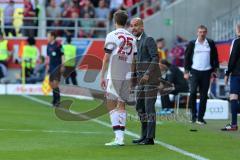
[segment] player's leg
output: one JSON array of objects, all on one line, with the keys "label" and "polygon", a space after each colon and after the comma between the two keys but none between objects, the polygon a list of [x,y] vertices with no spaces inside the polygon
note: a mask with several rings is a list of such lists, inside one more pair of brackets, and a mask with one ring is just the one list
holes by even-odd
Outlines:
[{"label": "player's leg", "polygon": [[130,91],[130,81],[128,80],[123,80],[118,82],[120,83],[117,85],[116,85],[119,89],[117,95],[118,93],[118,110],[117,110],[119,126],[119,130],[117,132],[117,137],[119,141],[119,143],[124,144],[124,134],[126,126],[127,115],[126,108],[125,109],[127,100],[128,102]]},{"label": "player's leg", "polygon": [[76,77],[77,77],[77,74],[75,68],[73,68],[72,71],[71,75],[69,76],[71,76],[71,80],[73,85],[78,85]]},{"label": "player's leg", "polygon": [[50,85],[52,89],[53,96],[53,100],[52,102],[53,106],[58,107],[60,103],[60,93],[59,84],[61,76],[60,71],[55,71],[54,73],[50,74]]},{"label": "player's leg", "polygon": [[237,119],[238,107],[240,107],[239,102],[240,85],[240,77],[238,76],[231,76],[230,79],[230,102],[231,108],[232,120],[231,124],[226,125],[222,130],[225,131],[236,131],[238,130]]},{"label": "player's leg", "polygon": [[117,89],[117,87],[115,83],[113,85],[113,80],[108,80],[107,89],[107,96],[106,94],[107,102],[107,108],[109,112],[110,118],[110,119],[114,133],[115,133],[115,137],[113,141],[105,144],[107,146],[114,146],[123,145],[118,142],[118,137],[120,128],[119,121],[119,116],[117,106],[118,102],[117,91],[114,89]]}]

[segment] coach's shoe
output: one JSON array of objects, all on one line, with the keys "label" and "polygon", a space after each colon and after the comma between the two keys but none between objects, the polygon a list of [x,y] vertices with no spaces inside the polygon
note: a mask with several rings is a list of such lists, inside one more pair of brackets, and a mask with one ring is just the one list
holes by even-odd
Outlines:
[{"label": "coach's shoe", "polygon": [[59,107],[60,106],[60,102],[58,101],[59,102],[55,102],[51,103],[53,104],[53,107]]},{"label": "coach's shoe", "polygon": [[145,137],[141,137],[140,139],[136,139],[132,140],[132,143],[137,144],[138,144],[144,141],[145,139]]},{"label": "coach's shoe", "polygon": [[229,124],[227,125],[223,128],[220,130],[225,131],[237,131],[238,130],[238,126],[237,125],[233,125]]},{"label": "coach's shoe", "polygon": [[112,142],[106,143],[105,142],[105,146],[124,146],[124,144],[123,140],[118,140],[116,137]]},{"label": "coach's shoe", "polygon": [[138,144],[142,145],[154,145],[154,140],[152,138],[148,138],[144,140],[144,141]]}]

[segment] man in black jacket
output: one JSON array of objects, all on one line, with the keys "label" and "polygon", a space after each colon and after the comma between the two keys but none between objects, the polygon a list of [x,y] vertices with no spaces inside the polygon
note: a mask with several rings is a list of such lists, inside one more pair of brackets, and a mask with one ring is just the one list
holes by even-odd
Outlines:
[{"label": "man in black jacket", "polygon": [[[169,94],[177,95],[180,92],[189,92],[188,83],[185,78],[184,80],[184,75],[182,71],[176,66],[171,64],[166,60],[161,60],[160,63],[160,68],[162,73],[165,72],[165,74],[163,74],[165,80],[173,84],[175,89]],[[167,95],[165,95],[161,96],[161,100],[163,111],[166,110],[168,111],[169,109],[174,107],[170,100],[169,95],[168,93]]]},{"label": "man in black jacket", "polygon": [[141,122],[141,138],[133,141],[133,143],[147,145],[153,145],[154,143],[156,123],[156,118],[155,103],[157,98],[158,88],[160,81],[161,72],[158,63],[159,63],[159,59],[157,50],[157,46],[153,38],[145,34],[144,29],[143,20],[139,18],[134,18],[131,22],[131,27],[133,35],[137,37],[137,45],[136,68],[132,70],[136,70],[138,83],[137,86],[137,96],[136,109],[140,118]]},{"label": "man in black jacket", "polygon": [[222,130],[225,131],[236,131],[238,130],[237,121],[237,116],[239,105],[240,84],[240,55],[239,57],[240,51],[240,24],[236,26],[236,31],[238,38],[237,38],[233,40],[231,50],[229,62],[228,64],[228,68],[226,72],[225,79],[225,85],[227,85],[228,84],[229,76],[231,76],[230,79],[230,100],[232,116],[232,123],[225,126]]},{"label": "man in black jacket", "polygon": [[[197,33],[198,37],[197,40],[194,40],[189,43],[185,52],[185,72],[184,76],[186,80],[190,78],[190,95],[189,106],[192,110],[192,121],[193,123],[197,122],[199,124],[206,124],[206,122],[203,118],[206,110],[206,106],[208,95],[208,90],[209,88],[211,75],[216,76],[216,72],[219,65],[217,49],[213,40],[206,38],[207,32],[207,27],[200,25],[197,29]],[[196,106],[197,90],[199,87],[200,97],[200,102],[198,114],[198,116]]]}]

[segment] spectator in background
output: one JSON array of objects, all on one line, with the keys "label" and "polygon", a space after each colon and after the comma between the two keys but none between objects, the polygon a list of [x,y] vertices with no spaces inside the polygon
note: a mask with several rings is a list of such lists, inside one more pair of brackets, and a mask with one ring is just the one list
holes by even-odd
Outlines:
[{"label": "spectator in background", "polygon": [[85,18],[86,14],[86,12],[89,16],[89,18],[95,18],[95,7],[94,9],[93,5],[90,0],[82,0],[81,2],[80,17],[81,18]]},{"label": "spectator in background", "polygon": [[[35,16],[38,18],[34,20],[34,23],[37,28],[39,23],[39,19],[41,8],[39,2],[39,0],[34,0],[35,4],[35,10],[34,8],[35,14]],[[35,29],[35,33],[34,36],[37,37],[38,33],[37,34],[38,30],[39,29]]]},{"label": "spectator in background", "polygon": [[46,14],[47,18],[52,18],[52,20],[47,20],[47,26],[55,26],[59,24],[59,20],[56,18],[60,18],[61,16],[61,9],[58,5],[57,7],[55,0],[51,0],[50,3],[49,7],[48,5],[46,9]]},{"label": "spectator in background", "polygon": [[[107,9],[106,1],[104,0],[100,0],[99,3],[99,7],[95,9],[96,17],[97,18],[102,19],[98,21],[96,25],[98,26],[96,27],[106,27],[106,22],[108,19],[108,18],[110,11],[108,7]],[[104,37],[106,35],[106,31],[96,31],[96,35],[99,37]]]},{"label": "spectator in background", "polygon": [[25,76],[26,78],[30,77],[33,73],[35,66],[36,68],[36,63],[38,58],[39,52],[37,47],[35,46],[36,42],[34,37],[28,37],[27,42],[27,46],[26,44],[23,48],[23,52],[22,61],[25,63],[22,63],[22,66],[25,71]]},{"label": "spectator in background", "polygon": [[[75,21],[78,17],[79,19],[80,10],[79,3],[76,1],[71,1],[69,5],[67,4],[64,5],[65,9],[62,15],[65,18],[73,18],[70,20],[64,20],[62,24],[62,26],[67,27],[74,27],[75,25],[75,23],[80,23],[76,21]],[[65,29],[63,34],[65,34],[62,36],[66,36],[74,33],[74,30]]]},{"label": "spectator in background", "polygon": [[101,0],[91,0],[92,5],[93,3],[94,8],[100,7],[99,6],[99,1]]},{"label": "spectator in background", "polygon": [[84,28],[80,30],[79,37],[82,37],[89,38],[93,37],[94,31],[93,29],[90,29],[95,26],[95,24],[93,20],[89,20],[90,16],[88,13],[85,13],[84,17],[82,17],[86,19],[87,20],[82,20],[81,23],[81,27],[82,27]]},{"label": "spectator in background", "polygon": [[[171,64],[166,60],[160,60],[160,67],[163,79],[173,84],[175,89],[175,90],[170,93],[171,94],[176,95],[180,92],[188,92],[189,88],[188,87],[188,82],[184,79],[184,75],[182,71],[176,66]],[[162,114],[171,112],[171,110],[174,106],[174,104],[170,101],[169,94],[167,95],[161,96],[161,100],[163,111],[161,111]]]},{"label": "spectator in background", "polygon": [[[12,35],[12,36],[16,36],[16,32],[14,27],[13,29],[13,23],[14,7],[14,1],[12,0],[10,0],[8,4],[4,10],[4,17],[5,35],[8,36],[9,36],[9,33],[13,34]],[[12,28],[9,28],[10,27]]]},{"label": "spectator in background", "polygon": [[151,2],[152,1],[146,0],[145,0],[143,6],[141,8],[141,13],[140,17],[143,19],[154,14],[154,11],[151,5],[152,5]]},{"label": "spectator in background", "polygon": [[110,10],[114,12],[120,8],[123,4],[124,1],[122,0],[111,0],[110,3]]},{"label": "spectator in background", "polygon": [[165,50],[164,51],[165,46],[165,42],[164,38],[161,38],[157,40],[157,44],[159,57],[160,60],[164,60],[167,59],[167,54]]},{"label": "spectator in background", "polygon": [[99,19],[107,20],[107,19],[109,15],[109,11],[110,13],[109,7],[108,9],[105,1],[106,0],[101,0],[99,1],[99,5],[96,9],[95,7],[96,18],[101,18]]},{"label": "spectator in background", "polygon": [[110,0],[110,11],[109,20],[111,23],[113,19],[113,15],[116,11],[122,7],[124,1],[122,0]]},{"label": "spectator in background", "polygon": [[[23,26],[26,27],[34,27],[34,22],[33,18],[35,17],[35,13],[33,7],[33,6],[30,0],[24,0],[24,10],[23,14],[24,18],[27,18],[23,20]],[[28,36],[26,37],[34,36],[34,29],[27,29],[23,28],[22,31],[23,36]]]},{"label": "spectator in background", "polygon": [[5,74],[7,70],[7,63],[11,53],[13,49],[11,47],[8,42],[8,40],[5,40],[3,36],[3,34],[0,30],[0,68],[1,66],[0,71],[0,78],[2,78],[7,75]]},{"label": "spectator in background", "polygon": [[13,50],[12,45],[11,47],[8,41],[8,40],[5,39],[3,34],[0,30],[0,64],[2,64],[6,66],[7,68],[7,62]]}]

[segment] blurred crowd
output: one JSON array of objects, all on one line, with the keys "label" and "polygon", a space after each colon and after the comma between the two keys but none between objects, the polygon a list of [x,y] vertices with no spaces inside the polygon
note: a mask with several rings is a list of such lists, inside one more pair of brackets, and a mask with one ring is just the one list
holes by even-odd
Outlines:
[{"label": "blurred crowd", "polygon": [[44,12],[40,11],[44,8],[46,15],[46,30],[49,31],[55,30],[59,36],[63,37],[65,36],[72,35],[79,38],[96,38],[100,37],[103,38],[106,34],[108,28],[113,24],[112,20],[114,12],[119,9],[126,10],[128,11],[129,16],[138,16],[142,18],[145,18],[152,15],[157,11],[167,6],[177,0],[48,0],[43,8],[38,0],[24,0],[24,6],[22,14],[24,16],[21,30],[16,33],[16,31],[13,27],[14,18],[13,18],[15,9],[14,0],[10,0],[8,5],[4,9],[4,30],[6,36],[14,36],[19,35],[18,32],[22,35],[27,37],[32,36],[38,36],[38,29],[40,18],[41,20],[40,14]]}]

